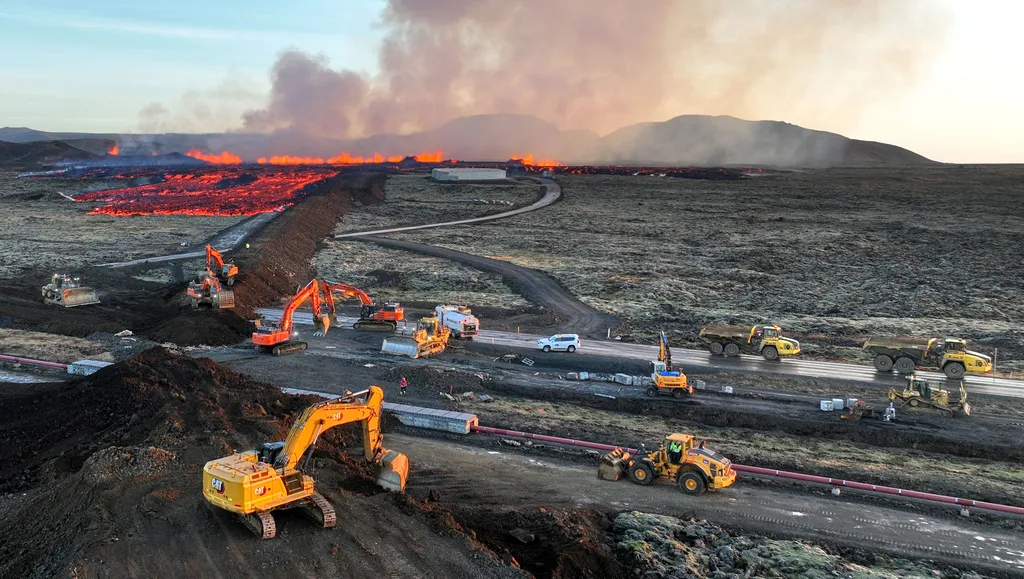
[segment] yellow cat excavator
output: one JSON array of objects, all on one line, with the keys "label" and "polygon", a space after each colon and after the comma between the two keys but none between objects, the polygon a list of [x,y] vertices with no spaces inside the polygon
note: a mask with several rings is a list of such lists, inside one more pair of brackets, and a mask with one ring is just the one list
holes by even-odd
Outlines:
[{"label": "yellow cat excavator", "polygon": [[253,450],[210,461],[205,465],[203,473],[203,496],[212,505],[237,514],[245,526],[265,540],[276,536],[276,524],[271,511],[297,508],[323,528],[335,527],[337,515],[332,505],[321,495],[315,491],[313,478],[302,471],[301,463],[308,461],[317,440],[325,431],[336,426],[357,422],[362,423],[364,454],[366,461],[379,466],[377,484],[388,490],[404,492],[410,464],[406,455],[383,448],[380,424],[384,392],[376,385],[366,390],[349,394],[339,399],[317,403],[306,409],[295,423],[285,441],[264,443],[261,450]]}]

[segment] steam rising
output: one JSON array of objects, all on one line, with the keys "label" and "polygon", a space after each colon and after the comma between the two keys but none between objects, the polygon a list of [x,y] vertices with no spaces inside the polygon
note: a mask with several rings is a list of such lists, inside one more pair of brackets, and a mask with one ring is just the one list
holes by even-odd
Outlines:
[{"label": "steam rising", "polygon": [[838,130],[853,123],[864,104],[893,96],[910,85],[942,44],[949,19],[940,4],[926,0],[775,0],[647,0],[640,2],[461,0],[389,0],[381,18],[387,32],[379,54],[379,74],[372,76],[332,67],[325,58],[291,50],[282,53],[271,71],[273,86],[267,107],[244,113],[243,129],[260,132],[285,131],[323,138],[353,138],[382,133],[407,133],[434,128],[457,116],[490,113],[518,113],[538,116],[564,129],[587,129],[603,134],[630,123],[663,119],[683,113],[726,114],[749,118],[776,118]]}]

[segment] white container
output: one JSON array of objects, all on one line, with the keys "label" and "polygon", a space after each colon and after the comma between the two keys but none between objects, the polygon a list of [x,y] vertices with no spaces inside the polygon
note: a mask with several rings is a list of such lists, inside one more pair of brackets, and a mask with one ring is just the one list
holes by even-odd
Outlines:
[{"label": "white container", "polygon": [[570,372],[566,374],[566,379],[571,380],[579,380],[579,374],[575,372]]},{"label": "white container", "polygon": [[733,387],[731,386],[722,386],[722,393],[729,394],[733,394]]},{"label": "white container", "polygon": [[68,374],[81,375],[90,375],[103,368],[111,365],[113,363],[109,362],[90,360],[79,360],[68,365],[67,370]]},{"label": "white container", "polygon": [[820,408],[822,411],[826,411],[830,412],[833,411],[833,400],[820,400]]},{"label": "white container", "polygon": [[625,374],[620,373],[616,373],[614,377],[614,382],[625,385],[632,385],[632,376]]},{"label": "white container", "polygon": [[858,400],[859,399],[853,398],[848,398],[846,402],[847,408],[851,408],[855,406]]},{"label": "white container", "polygon": [[591,378],[590,377],[589,373],[585,371],[578,372],[578,376],[579,380],[588,380]]},{"label": "white container", "polygon": [[844,408],[844,400],[842,399],[834,399],[832,400],[833,404],[833,409],[836,410],[843,410]]}]

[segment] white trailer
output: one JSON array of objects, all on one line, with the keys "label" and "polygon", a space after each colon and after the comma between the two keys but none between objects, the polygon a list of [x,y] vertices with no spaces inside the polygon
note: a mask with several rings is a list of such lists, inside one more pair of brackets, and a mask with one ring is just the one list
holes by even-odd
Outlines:
[{"label": "white trailer", "polygon": [[438,305],[434,310],[442,325],[450,329],[454,338],[470,340],[479,333],[479,320],[474,316],[469,308],[464,306],[444,305]]}]

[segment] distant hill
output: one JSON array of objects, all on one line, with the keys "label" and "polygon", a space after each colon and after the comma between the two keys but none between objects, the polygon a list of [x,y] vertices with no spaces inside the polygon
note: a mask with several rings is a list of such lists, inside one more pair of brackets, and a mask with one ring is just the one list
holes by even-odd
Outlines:
[{"label": "distant hill", "polygon": [[[288,130],[269,134],[226,133],[222,134],[92,135],[77,133],[45,133],[26,128],[0,128],[0,139],[17,140],[41,138],[52,142],[54,138],[93,139],[93,143],[119,141],[122,155],[183,152],[194,146],[208,152],[232,151],[250,162],[261,156],[284,155],[330,157],[343,151],[355,155],[401,155],[442,150],[446,158],[483,161],[504,161],[517,154],[574,163],[682,166],[758,166],[795,167],[918,165],[934,163],[922,156],[895,145],[850,139],[835,133],[813,130],[778,121],[749,121],[727,116],[683,115],[663,122],[641,123],[624,127],[603,137],[588,131],[562,131],[551,123],[529,115],[491,114],[456,118],[432,130],[405,135],[385,134],[354,140],[312,138]],[[98,152],[97,145],[83,146],[85,150]]]},{"label": "distant hill", "polygon": [[608,163],[647,163],[659,165],[698,165],[711,166],[744,165],[790,167],[813,167],[867,165],[912,165],[933,163],[924,157],[898,146],[854,140],[834,133],[807,129],[787,123],[774,121],[748,121],[726,116],[683,115],[660,123],[642,123],[620,129],[604,137],[591,153],[596,161]]},{"label": "distant hill", "polygon": [[13,143],[0,141],[0,165],[16,167],[52,164],[68,160],[86,160],[98,158],[97,154],[75,147],[63,141],[44,141],[24,143]]}]

